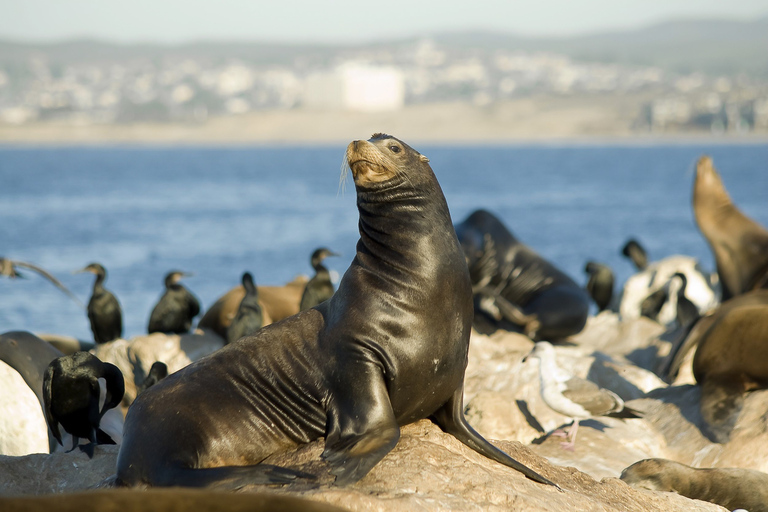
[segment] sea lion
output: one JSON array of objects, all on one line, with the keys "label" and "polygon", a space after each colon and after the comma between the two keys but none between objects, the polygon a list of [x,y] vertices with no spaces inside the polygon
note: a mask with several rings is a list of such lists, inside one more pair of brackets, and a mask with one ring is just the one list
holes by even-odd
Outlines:
[{"label": "sea lion", "polygon": [[[732,310],[747,306],[757,306],[768,305],[768,290],[756,290],[733,298],[720,304],[716,309],[696,321],[683,341],[677,346],[673,346],[665,362],[661,365],[659,373],[669,382],[673,382],[677,376],[680,369],[690,351],[696,349],[702,341],[711,335],[712,327],[722,321],[722,319],[729,316]],[[726,344],[723,340],[721,343]]]},{"label": "sea lion", "polygon": [[[79,448],[92,458],[95,444],[115,444],[114,440],[98,426],[102,417],[108,410],[117,406],[123,398],[124,390],[124,381],[122,373],[115,365],[103,362],[89,352],[78,352],[54,359],[48,366],[44,374],[43,385],[44,413],[49,427],[58,441],[63,445],[59,424],[68,433],[74,436],[72,450],[76,448],[80,438],[88,439],[90,443]],[[103,407],[100,408],[101,389],[98,379],[106,379],[106,397]]]},{"label": "sea lion", "polygon": [[639,461],[623,470],[620,479],[634,487],[657,491],[674,492],[689,498],[714,503],[730,510],[745,509],[751,512],[768,512],[768,474],[754,470],[738,468],[693,468],[683,464],[669,460],[653,458]]},{"label": "sea lion", "polygon": [[517,239],[496,216],[486,210],[476,210],[455,228],[468,264],[478,314],[491,319],[492,328],[502,328],[521,331],[535,340],[558,340],[580,332],[586,324],[590,299],[587,293],[568,276]]},{"label": "sea lion", "polygon": [[[307,277],[300,276],[283,286],[258,286],[259,302],[261,306],[263,318],[263,325],[268,325],[286,318],[299,312],[299,304],[307,282]],[[198,323],[198,328],[212,330],[225,340],[227,336],[227,329],[231,323],[245,294],[245,289],[241,284],[230,290],[216,301],[205,313]]]},{"label": "sea lion", "polygon": [[[16,370],[35,394],[39,401],[41,413],[44,411],[45,405],[43,394],[43,381],[46,370],[50,362],[64,354],[45,341],[28,332],[22,331],[12,331],[0,335],[0,359]],[[54,451],[57,445],[57,441],[52,432],[48,432],[50,452]]]},{"label": "sea lion", "polygon": [[745,392],[768,388],[768,304],[754,304],[737,307],[717,316],[699,342],[693,361],[693,373],[697,383],[702,386],[702,395],[700,407],[703,419],[708,423],[710,437],[719,442],[727,441],[743,402]]},{"label": "sea lion", "polygon": [[707,240],[714,254],[718,273],[722,287],[722,300],[724,301],[748,291],[768,287],[768,231],[753,220],[746,216],[734,205],[713,165],[710,157],[702,156],[697,163],[693,191],[693,208],[696,222],[701,232]]},{"label": "sea lion", "polygon": [[325,503],[293,496],[262,493],[237,493],[178,488],[176,489],[149,489],[142,492],[126,489],[103,489],[84,492],[57,494],[42,496],[0,496],[0,510],[7,512],[99,512],[109,511],[132,512],[186,512],[192,510],[200,512],[344,512],[346,509]]},{"label": "sea lion", "polygon": [[248,484],[290,482],[297,473],[258,463],[270,455],[325,436],[324,458],[340,486],[362,479],[399,441],[400,426],[429,417],[449,433],[479,453],[519,471],[539,482],[555,485],[496,448],[471,428],[463,415],[463,388],[473,313],[471,286],[463,253],[454,232],[447,204],[427,158],[396,138],[377,133],[369,140],[352,141],[345,152],[356,186],[360,236],[355,257],[331,299],[241,339],[175,373],[138,396],[128,411],[117,466],[116,484],[126,486],[186,486],[236,488]]},{"label": "sea lion", "polygon": [[146,377],[140,386],[137,387],[137,395],[154,385],[169,375],[168,367],[163,361],[157,361],[152,364]]},{"label": "sea lion", "polygon": [[165,292],[152,310],[148,325],[148,334],[157,332],[179,334],[189,333],[192,325],[192,319],[200,313],[200,304],[197,298],[185,287],[179,281],[184,277],[191,276],[191,273],[175,270],[166,274],[164,280]]}]

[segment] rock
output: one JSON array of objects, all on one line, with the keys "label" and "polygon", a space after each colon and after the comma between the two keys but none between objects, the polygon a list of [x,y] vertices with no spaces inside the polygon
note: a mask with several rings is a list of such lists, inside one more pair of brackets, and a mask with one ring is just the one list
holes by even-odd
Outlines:
[{"label": "rock", "polygon": [[49,453],[48,428],[38,398],[17,371],[4,362],[0,361],[0,405],[0,454],[4,455],[17,456],[33,453]]},{"label": "rock", "polygon": [[110,476],[115,474],[118,447],[111,445],[99,445],[95,447],[93,459],[89,459],[87,455],[79,450],[67,453],[39,454],[28,455],[20,457],[0,456],[0,495],[36,495],[87,490],[94,487]]},{"label": "rock", "polygon": [[[352,511],[450,510],[455,511],[570,511],[577,510],[646,512],[659,511],[713,511],[721,509],[710,504],[695,501],[670,493],[654,493],[634,489],[614,477],[597,481],[576,469],[555,466],[518,443],[506,441],[495,443],[516,459],[556,482],[563,490],[533,482],[518,472],[479,455],[442,431],[430,421],[424,420],[403,428],[398,445],[358,483],[342,488],[333,485],[329,467],[319,459],[325,442],[321,439],[288,452],[270,457],[265,462],[315,473],[319,480],[312,482],[303,481],[282,487],[251,486],[246,491],[299,497],[340,506]],[[116,448],[98,446],[93,461],[79,453],[9,457],[0,457],[0,494],[22,495],[80,491],[96,486],[114,473]]]},{"label": "rock", "polygon": [[157,333],[135,337],[129,340],[118,339],[112,342],[97,345],[91,352],[103,361],[115,364],[121,371],[125,379],[125,393],[122,403],[123,414],[136,397],[138,385],[144,381],[153,363],[162,360],[168,367],[168,372],[172,373],[205,356],[223,347],[225,341],[213,332],[197,330],[193,333],[180,335]]}]

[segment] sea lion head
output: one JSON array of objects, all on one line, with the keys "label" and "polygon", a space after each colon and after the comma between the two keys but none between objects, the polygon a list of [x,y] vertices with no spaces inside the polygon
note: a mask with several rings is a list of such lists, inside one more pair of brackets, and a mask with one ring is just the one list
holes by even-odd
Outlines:
[{"label": "sea lion head", "polygon": [[350,143],[347,148],[346,159],[352,172],[354,180],[356,186],[367,188],[390,182],[394,185],[404,182],[414,184],[419,181],[420,176],[428,177],[433,174],[428,164],[429,159],[395,137],[382,133],[377,133],[367,140],[357,140]]},{"label": "sea lion head", "polygon": [[732,201],[723,184],[720,176],[714,166],[711,157],[705,155],[698,160],[696,166],[696,174],[694,183],[693,204],[697,216],[706,213],[702,210],[708,209],[732,208]]}]

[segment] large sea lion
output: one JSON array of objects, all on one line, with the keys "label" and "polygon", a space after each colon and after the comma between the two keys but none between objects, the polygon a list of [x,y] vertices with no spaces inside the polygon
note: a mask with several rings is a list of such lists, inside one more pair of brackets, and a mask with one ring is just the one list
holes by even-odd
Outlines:
[{"label": "large sea lion", "polygon": [[722,288],[722,301],[748,291],[768,287],[768,231],[753,220],[746,216],[734,205],[713,165],[710,157],[702,156],[697,163],[693,192],[693,208],[697,224],[713,251]]},{"label": "large sea lion", "polygon": [[[259,301],[262,311],[264,325],[282,320],[299,312],[299,306],[307,281],[306,277],[301,276],[283,286],[257,286]],[[212,330],[224,339],[227,339],[227,329],[235,317],[240,304],[246,293],[243,285],[238,285],[230,290],[216,301],[205,313],[198,323],[198,328]]]},{"label": "large sea lion", "polygon": [[631,486],[657,491],[673,492],[692,499],[710,502],[727,508],[727,510],[743,509],[753,512],[768,512],[768,474],[754,470],[737,468],[694,468],[667,459],[644,459],[633,464],[625,469],[619,478]]},{"label": "large sea lion", "polygon": [[491,327],[519,330],[535,340],[557,340],[580,332],[586,324],[590,301],[589,295],[568,276],[517,239],[496,216],[485,210],[476,210],[455,228],[469,268],[479,318],[490,320]]},{"label": "large sea lion", "polygon": [[519,471],[539,482],[552,483],[490,444],[470,427],[463,414],[463,386],[473,313],[471,285],[464,257],[456,237],[446,202],[428,159],[397,138],[377,133],[370,139],[351,142],[345,152],[356,186],[360,236],[355,257],[331,300],[264,328],[176,372],[138,396],[128,411],[117,466],[117,486],[188,486],[234,488],[253,483],[280,483],[290,481],[296,473],[258,463],[270,455],[325,436],[324,457],[340,485],[351,484],[364,476],[398,443],[400,426],[429,417],[449,433],[479,453]]}]

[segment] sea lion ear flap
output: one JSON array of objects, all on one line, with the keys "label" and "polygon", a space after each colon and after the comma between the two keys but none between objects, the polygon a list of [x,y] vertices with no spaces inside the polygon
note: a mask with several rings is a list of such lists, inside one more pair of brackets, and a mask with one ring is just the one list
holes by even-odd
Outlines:
[{"label": "sea lion ear flap", "polygon": [[101,412],[102,414],[107,410],[116,407],[121,401],[124,395],[125,389],[125,385],[124,376],[117,366],[110,363],[103,363],[102,377],[106,380],[106,397],[104,406]]},{"label": "sea lion ear flap", "polygon": [[430,160],[426,156],[422,155],[420,155],[420,161],[426,163],[428,163]]},{"label": "sea lion ear flap", "polygon": [[44,412],[46,420],[52,433],[60,445],[63,445],[61,435],[58,426],[58,422],[53,417],[51,405],[53,399],[52,394],[52,381],[54,373],[54,369],[52,365],[49,365],[45,371],[43,381],[43,390]]}]

